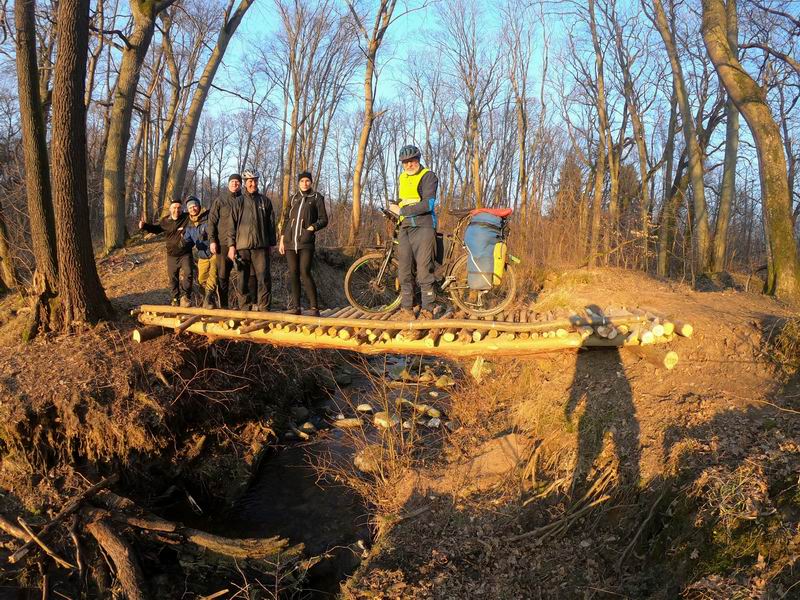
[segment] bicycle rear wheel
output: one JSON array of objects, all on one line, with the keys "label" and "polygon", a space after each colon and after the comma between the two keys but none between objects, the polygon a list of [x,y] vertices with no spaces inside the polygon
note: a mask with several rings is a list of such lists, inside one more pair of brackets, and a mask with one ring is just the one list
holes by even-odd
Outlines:
[{"label": "bicycle rear wheel", "polygon": [[451,272],[454,279],[447,289],[453,301],[458,307],[475,316],[492,316],[506,309],[514,300],[516,293],[516,277],[512,264],[506,264],[504,274],[500,284],[488,290],[474,290],[469,288],[467,278],[467,256],[463,255],[457,259]]},{"label": "bicycle rear wheel", "polygon": [[372,253],[363,256],[355,261],[349,268],[345,277],[345,292],[348,300],[352,306],[365,312],[378,314],[389,312],[397,308],[400,303],[400,288],[398,274],[398,265],[396,259],[391,259],[387,265],[381,277],[380,271],[386,257],[384,253]]}]

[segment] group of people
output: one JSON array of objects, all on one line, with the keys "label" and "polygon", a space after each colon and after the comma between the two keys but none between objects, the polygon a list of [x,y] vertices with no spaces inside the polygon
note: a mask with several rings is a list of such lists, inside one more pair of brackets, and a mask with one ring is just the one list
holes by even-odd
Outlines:
[{"label": "group of people", "polygon": [[[227,190],[214,201],[209,209],[203,210],[201,200],[189,195],[184,202],[173,200],[168,213],[156,225],[140,220],[138,228],[151,233],[164,233],[172,304],[187,307],[192,306],[192,292],[196,273],[204,308],[234,308],[267,311],[271,309],[272,285],[270,267],[270,254],[273,247],[286,257],[291,295],[286,311],[301,315],[301,283],[308,301],[308,315],[320,316],[319,296],[311,272],[314,255],[316,233],[327,226],[328,218],[323,195],[314,189],[312,174],[306,170],[297,176],[297,188],[283,208],[280,231],[276,233],[277,226],[271,200],[259,191],[259,173],[255,170],[246,170],[229,176]],[[398,182],[398,201],[390,206],[400,220],[398,261],[401,292],[400,318],[413,320],[415,272],[421,300],[419,318],[432,318],[434,305],[435,207],[438,180],[433,172],[421,166],[419,149],[409,144],[401,149],[399,157],[403,169]],[[232,275],[235,271],[235,294],[230,294]]]}]

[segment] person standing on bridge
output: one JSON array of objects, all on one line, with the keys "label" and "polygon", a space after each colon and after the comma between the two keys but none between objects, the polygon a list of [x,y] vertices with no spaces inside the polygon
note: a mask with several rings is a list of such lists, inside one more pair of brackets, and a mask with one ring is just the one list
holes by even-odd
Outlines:
[{"label": "person standing on bridge", "polygon": [[420,319],[433,319],[435,295],[434,288],[435,233],[436,219],[434,210],[438,185],[438,178],[433,172],[420,164],[421,151],[411,144],[401,147],[399,157],[403,170],[398,179],[398,205],[400,222],[398,256],[401,293],[401,309],[398,314],[398,318],[403,320],[416,318],[413,311],[414,293],[414,265],[416,269],[416,281],[420,288],[421,300]]},{"label": "person standing on bridge", "polygon": [[[271,201],[267,196],[261,194],[258,189],[259,173],[253,169],[242,172],[245,190],[242,195],[241,202],[234,204],[225,226],[227,234],[224,241],[228,247],[228,259],[240,262],[237,284],[237,290],[241,303],[245,303],[249,292],[255,291],[255,302],[259,311],[269,311],[271,295],[270,249],[277,244],[274,213]],[[255,272],[256,290],[247,290],[251,272]]]},{"label": "person standing on bridge", "polygon": [[194,249],[197,259],[197,279],[203,296],[202,307],[208,309],[214,308],[214,297],[217,283],[216,268],[216,258],[212,254],[209,246],[208,223],[209,210],[203,210],[199,199],[194,196],[189,196],[186,202],[189,218],[185,226],[184,237],[185,242]]},{"label": "person standing on bridge", "polygon": [[328,219],[323,195],[313,189],[312,173],[305,171],[298,175],[298,190],[290,198],[283,208],[281,221],[283,225],[279,241],[279,252],[286,255],[291,291],[291,301],[287,311],[296,314],[302,314],[301,305],[301,283],[308,299],[310,312],[314,316],[319,316],[319,306],[316,287],[311,273],[311,269],[314,253],[316,232],[327,226]]},{"label": "person standing on bridge", "polygon": [[238,207],[242,201],[242,179],[240,173],[233,173],[228,180],[228,189],[215,199],[209,212],[208,221],[208,232],[211,253],[215,255],[216,267],[216,290],[220,308],[227,308],[229,304],[228,298],[230,274],[233,267],[233,262],[228,256],[228,247],[223,245],[221,240],[228,238],[232,232],[226,229],[232,225],[231,213],[234,207]]},{"label": "person standing on bridge", "polygon": [[172,306],[190,307],[193,275],[192,247],[184,241],[184,230],[189,217],[188,213],[182,211],[182,202],[176,199],[169,204],[169,214],[163,217],[158,224],[149,224],[142,217],[138,224],[139,229],[156,234],[165,232],[165,243],[167,259],[167,272],[170,284],[171,302]]}]

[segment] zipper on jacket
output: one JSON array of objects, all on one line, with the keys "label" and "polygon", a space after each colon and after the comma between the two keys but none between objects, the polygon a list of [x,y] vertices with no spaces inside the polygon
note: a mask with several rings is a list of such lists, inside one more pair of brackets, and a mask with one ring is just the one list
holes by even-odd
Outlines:
[{"label": "zipper on jacket", "polygon": [[295,251],[299,250],[299,229],[301,225],[302,219],[302,214],[303,204],[305,199],[305,195],[301,193],[301,202],[297,212],[297,218],[295,230]]}]

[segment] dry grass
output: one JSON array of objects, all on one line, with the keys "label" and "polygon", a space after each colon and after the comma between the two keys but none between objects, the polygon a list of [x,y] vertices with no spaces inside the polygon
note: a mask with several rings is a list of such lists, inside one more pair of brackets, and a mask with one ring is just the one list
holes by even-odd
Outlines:
[{"label": "dry grass", "polygon": [[765,345],[765,354],[772,362],[778,366],[785,375],[790,376],[797,374],[800,370],[800,316],[776,321],[767,333]]}]

